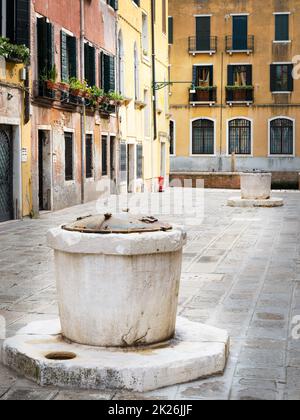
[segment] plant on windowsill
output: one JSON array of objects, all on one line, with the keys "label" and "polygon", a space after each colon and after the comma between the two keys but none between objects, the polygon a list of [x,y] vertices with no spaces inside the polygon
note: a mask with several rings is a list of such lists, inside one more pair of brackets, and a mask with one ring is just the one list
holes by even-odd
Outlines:
[{"label": "plant on windowsill", "polygon": [[254,87],[251,85],[228,85],[230,86],[226,86],[227,91],[231,93],[232,98],[229,98],[233,101],[240,102],[240,101],[245,102],[252,99],[248,96],[250,96],[248,93],[253,91]]},{"label": "plant on windowsill", "polygon": [[193,88],[193,92],[191,89],[190,93],[195,95],[196,97],[196,101],[203,102],[211,102],[213,98],[212,97],[212,93],[216,88],[216,86],[194,86]]},{"label": "plant on windowsill", "polygon": [[110,105],[115,106],[122,106],[123,102],[124,104],[124,100],[123,96],[116,92],[111,92],[113,91],[109,92],[108,96],[110,103]]},{"label": "plant on windowsill", "polygon": [[58,75],[57,70],[55,65],[54,65],[48,70],[49,71],[45,70],[40,79],[45,85],[48,90],[51,91],[58,89],[57,79]]},{"label": "plant on windowsill", "polygon": [[87,95],[88,88],[86,80],[85,82],[84,80],[83,82],[78,79],[74,77],[69,80],[69,86],[70,94],[75,97],[81,97],[79,98],[86,97]]},{"label": "plant on windowsill", "polygon": [[104,97],[104,93],[103,89],[100,88],[96,86],[92,86],[94,87],[90,88],[91,99],[94,105],[98,105],[102,103]]},{"label": "plant on windowsill", "polygon": [[231,90],[253,90],[253,85],[230,85],[226,86],[226,89]]},{"label": "plant on windowsill", "polygon": [[69,92],[70,86],[68,82],[63,80],[62,81],[57,83],[59,90],[60,90],[64,93],[65,93]]},{"label": "plant on windowsill", "polygon": [[18,63],[20,64],[22,63],[26,65],[29,63],[30,57],[30,50],[24,45],[20,45],[12,44],[9,40],[8,38],[0,37],[0,56],[4,57],[8,62]]}]

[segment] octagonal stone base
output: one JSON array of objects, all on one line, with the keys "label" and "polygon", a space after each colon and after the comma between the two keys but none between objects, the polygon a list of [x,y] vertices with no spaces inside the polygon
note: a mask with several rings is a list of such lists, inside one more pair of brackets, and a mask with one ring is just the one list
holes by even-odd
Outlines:
[{"label": "octagonal stone base", "polygon": [[239,197],[233,197],[228,200],[227,205],[231,207],[263,207],[268,208],[277,207],[281,207],[285,204],[284,203],[283,199],[274,197],[275,198],[271,197],[270,199],[243,199]]},{"label": "octagonal stone base", "polygon": [[[59,320],[37,322],[30,324],[18,332],[16,336],[5,341],[3,347],[3,361],[5,365],[43,386],[54,385],[53,386],[86,389],[101,389],[106,388],[125,389],[140,392],[144,392],[172,385],[188,382],[213,375],[223,373],[229,353],[229,337],[226,331],[193,322],[183,318],[178,318],[175,338],[168,342],[144,348],[112,349],[85,346],[67,342],[63,339]],[[72,354],[77,356],[71,360],[50,360],[45,357],[53,353],[56,358],[60,355]]]}]

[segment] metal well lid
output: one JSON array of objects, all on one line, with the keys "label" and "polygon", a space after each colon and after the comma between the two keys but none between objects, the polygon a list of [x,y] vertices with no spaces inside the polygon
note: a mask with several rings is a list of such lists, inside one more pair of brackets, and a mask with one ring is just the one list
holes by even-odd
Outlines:
[{"label": "metal well lid", "polygon": [[89,217],[80,218],[74,223],[63,226],[62,229],[73,232],[101,234],[108,234],[112,233],[123,234],[137,233],[150,232],[169,231],[173,229],[171,225],[161,222],[156,218],[152,216],[141,216],[125,213],[114,215],[108,213],[104,215],[88,216]]}]

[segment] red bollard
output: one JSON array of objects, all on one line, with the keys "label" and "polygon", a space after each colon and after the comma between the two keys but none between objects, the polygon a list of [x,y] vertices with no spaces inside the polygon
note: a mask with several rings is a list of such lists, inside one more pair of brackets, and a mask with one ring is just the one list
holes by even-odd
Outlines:
[{"label": "red bollard", "polygon": [[160,193],[164,192],[164,177],[161,176],[158,178],[159,182],[159,191]]}]

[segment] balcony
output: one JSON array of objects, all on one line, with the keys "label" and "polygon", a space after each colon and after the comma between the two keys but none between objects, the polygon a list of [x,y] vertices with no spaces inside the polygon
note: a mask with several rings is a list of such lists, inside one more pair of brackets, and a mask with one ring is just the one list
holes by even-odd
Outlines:
[{"label": "balcony", "polygon": [[253,103],[254,99],[254,87],[252,86],[239,87],[235,86],[227,86],[226,89],[226,101],[229,105],[238,104],[245,104],[249,106]]},{"label": "balcony", "polygon": [[202,88],[204,87],[190,89],[190,96],[189,100],[191,105],[195,106],[200,105],[207,105],[205,104],[213,105],[217,100],[217,87],[211,86],[212,87]]},{"label": "balcony", "polygon": [[188,48],[189,54],[195,55],[198,54],[208,54],[212,55],[216,53],[217,52],[217,48],[218,38],[215,36],[204,39],[198,38],[194,36],[195,37],[189,37],[188,42]]},{"label": "balcony", "polygon": [[249,35],[248,37],[244,38],[235,38],[231,36],[226,36],[225,39],[225,45],[226,53],[230,54],[231,55],[235,53],[245,53],[249,55],[254,52],[254,43],[255,39],[254,35]]}]

